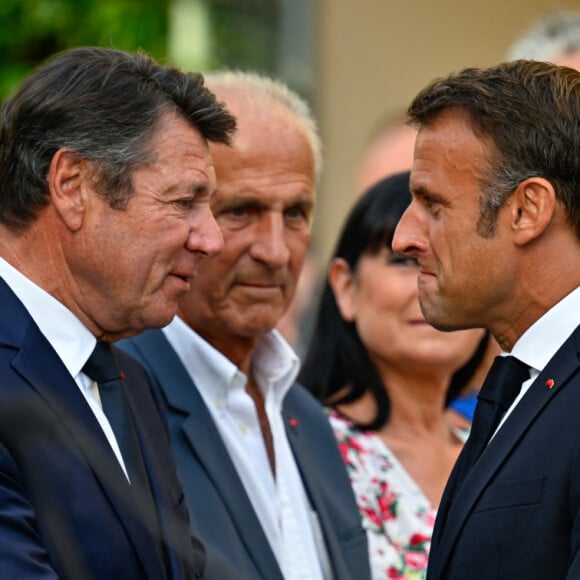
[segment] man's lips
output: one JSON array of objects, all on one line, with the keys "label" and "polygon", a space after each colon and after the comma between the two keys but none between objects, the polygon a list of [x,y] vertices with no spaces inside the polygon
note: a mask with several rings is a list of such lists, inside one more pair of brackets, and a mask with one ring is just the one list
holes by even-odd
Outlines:
[{"label": "man's lips", "polygon": [[281,290],[283,284],[269,283],[256,283],[238,282],[236,285],[239,287],[251,290],[260,291],[276,291]]},{"label": "man's lips", "polygon": [[418,275],[417,280],[419,286],[426,283],[430,280],[436,280],[437,276],[433,273],[429,271],[423,270],[421,270]]},{"label": "man's lips", "polygon": [[182,272],[172,272],[167,276],[170,278],[177,281],[179,285],[179,291],[184,294],[190,290],[190,282],[195,273],[187,272],[188,273]]},{"label": "man's lips", "polygon": [[273,299],[283,293],[284,284],[270,281],[267,282],[263,281],[239,281],[234,284],[240,292],[253,296],[258,300],[269,299]]}]

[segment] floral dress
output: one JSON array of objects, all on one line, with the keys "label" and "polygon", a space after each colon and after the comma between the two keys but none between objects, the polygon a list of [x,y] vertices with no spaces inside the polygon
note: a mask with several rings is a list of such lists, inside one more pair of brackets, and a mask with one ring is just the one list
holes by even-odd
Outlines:
[{"label": "floral dress", "polygon": [[[425,580],[427,561],[436,510],[384,442],[372,431],[361,431],[354,428],[352,423],[332,410],[329,418],[352,484],[364,527],[367,533],[371,568],[373,580],[395,579],[406,580]],[[457,434],[463,438],[466,434]]]}]

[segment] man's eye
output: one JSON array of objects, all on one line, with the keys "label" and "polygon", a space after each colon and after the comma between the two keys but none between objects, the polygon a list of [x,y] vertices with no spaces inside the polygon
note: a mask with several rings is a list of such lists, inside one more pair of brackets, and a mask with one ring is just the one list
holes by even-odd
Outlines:
[{"label": "man's eye", "polygon": [[389,265],[414,267],[418,266],[418,262],[414,257],[401,255],[394,253],[390,253],[387,259],[387,262]]},{"label": "man's eye", "polygon": [[228,209],[226,213],[234,217],[243,217],[247,216],[249,212],[249,208],[246,206],[238,206],[240,207],[235,207]]},{"label": "man's eye", "polygon": [[253,206],[245,205],[241,205],[236,207],[232,207],[225,211],[224,214],[234,218],[245,218],[251,215],[258,210]]},{"label": "man's eye", "polygon": [[195,198],[182,198],[174,201],[175,205],[177,205],[180,209],[189,210],[190,210],[195,206],[196,202]]},{"label": "man's eye", "polygon": [[293,207],[286,210],[285,209],[285,214],[287,217],[295,219],[296,218],[301,218],[305,216],[305,211],[300,207]]},{"label": "man's eye", "polygon": [[441,208],[441,204],[438,200],[431,197],[424,197],[423,202],[425,206],[431,214],[435,215],[439,212]]}]

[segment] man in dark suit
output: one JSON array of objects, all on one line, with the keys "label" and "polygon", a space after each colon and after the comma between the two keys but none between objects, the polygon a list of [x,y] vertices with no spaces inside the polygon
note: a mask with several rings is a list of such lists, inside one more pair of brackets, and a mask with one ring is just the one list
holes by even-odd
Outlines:
[{"label": "man in dark suit", "polygon": [[188,295],[180,301],[178,316],[168,327],[122,342],[126,349],[144,363],[162,389],[168,405],[171,437],[192,520],[192,531],[201,537],[207,549],[206,580],[363,579],[370,578],[366,540],[348,478],[327,419],[316,401],[295,381],[299,366],[298,358],[275,328],[292,299],[310,237],[316,178],[320,167],[320,145],[316,127],[304,101],[279,82],[248,73],[224,73],[207,77],[210,88],[236,116],[238,127],[232,149],[211,145],[219,189],[211,204],[224,238],[224,249],[218,258],[201,262]]},{"label": "man in dark suit", "polygon": [[[449,480],[437,517],[428,569],[429,580],[559,579],[580,577],[580,327],[580,73],[571,69],[533,61],[516,61],[485,69],[469,69],[437,81],[419,93],[409,108],[410,119],[419,128],[410,182],[413,200],[395,232],[394,251],[415,257],[420,264],[419,297],[425,318],[441,330],[481,326],[488,328],[502,346],[504,356],[495,362],[482,388],[470,437]],[[497,369],[513,369],[514,374],[496,375]]]},{"label": "man in dark suit", "polygon": [[3,107],[0,140],[0,578],[33,580],[190,579],[201,576],[204,552],[196,538],[192,544],[182,489],[179,483],[160,401],[142,368],[125,354],[111,349],[110,342],[148,328],[166,325],[175,315],[178,300],[187,290],[199,258],[221,250],[222,238],[208,205],[216,185],[207,140],[227,143],[236,121],[204,86],[202,77],[160,66],[144,55],[97,48],[77,48],[56,56],[33,74]]}]

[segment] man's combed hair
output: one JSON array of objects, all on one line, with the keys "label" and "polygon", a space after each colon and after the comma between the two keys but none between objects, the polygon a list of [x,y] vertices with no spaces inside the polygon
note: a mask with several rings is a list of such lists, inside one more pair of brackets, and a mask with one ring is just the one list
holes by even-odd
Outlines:
[{"label": "man's combed hair", "polygon": [[99,192],[115,208],[126,204],[132,192],[132,176],[134,169],[150,162],[149,144],[164,113],[177,113],[197,129],[206,140],[228,144],[235,127],[235,119],[205,86],[203,76],[197,73],[184,73],[174,68],[160,65],[144,53],[133,54],[113,49],[86,47],[66,51],[55,56],[29,77],[20,88],[2,107],[0,131],[0,222],[12,228],[23,228],[33,220],[39,208],[48,203],[47,175],[53,155],[62,148],[93,164],[99,184]]},{"label": "man's combed hair", "polygon": [[411,124],[418,126],[430,126],[444,111],[452,109],[462,112],[477,137],[489,141],[489,166],[481,168],[481,177],[484,194],[481,204],[480,234],[486,236],[493,235],[498,211],[507,198],[523,180],[533,176],[543,177],[552,184],[559,199],[565,207],[569,221],[580,239],[580,73],[572,69],[542,62],[518,60],[483,69],[469,68],[445,78],[437,80],[419,93],[408,109]]}]

